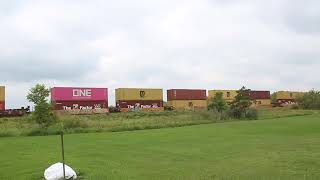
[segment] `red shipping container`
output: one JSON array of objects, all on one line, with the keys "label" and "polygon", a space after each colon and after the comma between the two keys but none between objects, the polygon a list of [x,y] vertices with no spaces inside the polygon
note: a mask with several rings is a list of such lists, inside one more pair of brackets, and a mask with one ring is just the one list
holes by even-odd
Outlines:
[{"label": "red shipping container", "polygon": [[116,103],[117,107],[123,108],[127,108],[131,109],[136,108],[158,108],[163,107],[163,101],[159,100],[130,100],[126,101],[117,101]]},{"label": "red shipping container", "polygon": [[251,99],[271,99],[270,91],[251,91],[250,94]]},{"label": "red shipping container", "polygon": [[108,102],[106,101],[55,101],[54,104],[54,109],[57,110],[67,110],[84,109],[82,110],[88,109],[86,110],[95,109],[104,109],[108,108]]},{"label": "red shipping container", "polygon": [[175,100],[205,100],[207,99],[207,95],[206,90],[198,89],[169,89],[171,90],[167,90],[167,99],[168,101]]},{"label": "red shipping container", "polygon": [[5,110],[5,102],[0,102],[0,110]]}]

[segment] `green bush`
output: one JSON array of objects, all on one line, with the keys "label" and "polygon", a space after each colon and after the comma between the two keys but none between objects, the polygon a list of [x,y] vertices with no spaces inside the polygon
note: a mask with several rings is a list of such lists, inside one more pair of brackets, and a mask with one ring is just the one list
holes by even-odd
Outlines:
[{"label": "green bush", "polygon": [[121,112],[120,108],[118,107],[113,106],[109,106],[108,110],[109,108],[109,113],[117,113]]},{"label": "green bush", "polygon": [[216,93],[214,97],[210,100],[210,102],[208,106],[208,109],[211,110],[218,111],[220,113],[224,111],[228,108],[227,103],[223,98],[223,93],[221,92],[217,92],[219,93]]},{"label": "green bush", "polygon": [[250,97],[251,90],[246,88],[247,87],[242,87],[241,89],[237,91],[237,96],[236,94],[235,98],[231,103],[230,109],[228,114],[232,117],[238,119],[246,118],[247,115],[246,114],[250,108],[251,104],[252,106],[252,101]]},{"label": "green bush", "polygon": [[258,110],[256,109],[251,108],[249,109],[248,110],[245,115],[245,118],[251,120],[257,120],[258,118]]},{"label": "green bush", "polygon": [[57,129],[51,129],[35,128],[37,129],[32,129],[31,131],[24,133],[24,135],[29,136],[43,136],[52,135],[56,135],[60,134],[61,131]]},{"label": "green bush", "polygon": [[297,98],[298,105],[302,108],[305,109],[320,109],[320,91],[312,90],[307,93],[306,93],[302,96]]},{"label": "green bush", "polygon": [[299,105],[295,104],[291,106],[291,109],[295,109],[295,110],[299,109]]},{"label": "green bush", "polygon": [[76,119],[65,119],[61,122],[63,123],[63,128],[66,129],[82,128],[88,128],[89,126],[87,122],[87,121]]}]

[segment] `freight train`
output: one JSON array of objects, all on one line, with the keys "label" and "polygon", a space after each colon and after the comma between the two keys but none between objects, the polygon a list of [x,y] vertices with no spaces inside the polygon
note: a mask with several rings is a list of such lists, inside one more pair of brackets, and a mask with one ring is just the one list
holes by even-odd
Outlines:
[{"label": "freight train", "polygon": [[19,109],[6,109],[5,106],[5,86],[0,86],[0,118],[3,117],[11,117],[22,116],[26,114],[30,113],[30,109],[29,105],[27,108],[22,107]]},{"label": "freight train", "polygon": [[[217,92],[222,93],[225,100],[230,103],[234,100],[237,94],[237,90],[209,90],[207,95],[207,89],[171,89],[167,90],[167,102],[164,104],[163,97],[163,89],[131,88],[119,88],[115,90],[115,98],[116,106],[112,111],[126,112],[131,111],[164,111],[165,109],[174,110],[184,110],[207,109],[210,99],[214,97]],[[108,113],[109,109],[108,104],[108,88],[68,87],[55,87],[51,89],[51,100],[54,110],[60,112],[66,112],[72,114],[87,114]],[[255,107],[271,107],[272,105],[270,91],[256,91],[254,90],[249,93]],[[30,107],[26,108],[5,110],[5,87],[0,85],[0,116],[19,116],[30,112]],[[295,103],[295,99],[304,94],[301,92],[279,91],[275,93],[276,99],[274,103],[283,105],[290,105]]]}]

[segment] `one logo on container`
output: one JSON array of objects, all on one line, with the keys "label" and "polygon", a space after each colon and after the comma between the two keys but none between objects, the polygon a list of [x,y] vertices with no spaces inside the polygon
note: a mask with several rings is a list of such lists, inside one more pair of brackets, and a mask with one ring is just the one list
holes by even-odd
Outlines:
[{"label": "one logo on container", "polygon": [[73,97],[91,97],[92,94],[91,89],[73,89]]}]

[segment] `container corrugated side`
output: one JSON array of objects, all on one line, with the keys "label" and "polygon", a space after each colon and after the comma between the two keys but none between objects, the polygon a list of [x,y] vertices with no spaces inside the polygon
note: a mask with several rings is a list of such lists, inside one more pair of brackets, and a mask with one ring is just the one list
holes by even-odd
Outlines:
[{"label": "container corrugated side", "polygon": [[0,101],[5,101],[5,86],[0,86]]},{"label": "container corrugated side", "polygon": [[76,87],[55,87],[51,89],[51,97],[52,101],[108,101],[108,89],[106,88],[94,88]]},{"label": "container corrugated side", "polygon": [[0,101],[0,110],[5,110],[5,102],[4,101]]},{"label": "container corrugated side", "polygon": [[167,97],[168,101],[173,100],[206,100],[207,98],[206,90],[200,89],[169,89],[171,90],[167,90]]},{"label": "container corrugated side", "polygon": [[255,107],[271,107],[271,99],[255,99],[255,102],[254,100],[252,106]]},{"label": "container corrugated side", "polygon": [[276,92],[276,99],[281,100],[293,100],[299,97],[299,96],[303,96],[304,94],[304,92],[300,92],[288,91],[280,91]]},{"label": "container corrugated side", "polygon": [[167,102],[167,105],[172,107],[177,110],[181,110],[198,109],[206,109],[208,105],[207,100],[172,100]]},{"label": "container corrugated side", "polygon": [[120,88],[116,89],[116,101],[118,101],[125,100],[123,101],[130,100],[163,100],[163,90],[161,89],[156,89],[138,88]]},{"label": "container corrugated side", "polygon": [[227,101],[233,101],[235,98],[237,94],[237,90],[209,90],[208,93],[208,100],[209,100],[214,97],[216,93],[221,92],[223,93],[223,99],[225,99]]},{"label": "container corrugated side", "polygon": [[250,94],[251,99],[271,99],[270,92],[271,91],[251,91]]},{"label": "container corrugated side", "polygon": [[131,109],[138,108],[142,109],[149,108],[156,108],[163,107],[163,101],[161,100],[130,100],[124,101],[126,100],[122,100],[120,101],[116,101],[116,105],[121,108],[126,108]]},{"label": "container corrugated side", "polygon": [[82,110],[87,109],[107,109],[108,107],[108,102],[106,101],[55,101],[53,102],[54,106],[54,109],[57,110],[73,110],[78,109]]}]

